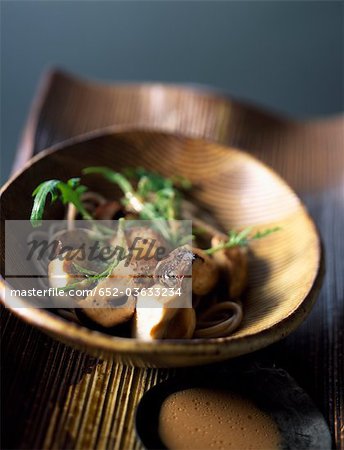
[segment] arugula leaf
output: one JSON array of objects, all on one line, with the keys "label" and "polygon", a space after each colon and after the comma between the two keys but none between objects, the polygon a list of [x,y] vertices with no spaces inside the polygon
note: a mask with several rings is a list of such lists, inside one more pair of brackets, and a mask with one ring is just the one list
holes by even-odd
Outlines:
[{"label": "arugula leaf", "polygon": [[276,227],[268,229],[261,231],[257,231],[254,235],[250,236],[249,235],[252,229],[251,227],[248,227],[239,232],[233,230],[229,231],[228,236],[228,240],[221,243],[214,247],[212,247],[204,251],[206,254],[211,255],[220,250],[226,249],[238,246],[245,247],[243,246],[248,246],[251,241],[263,238],[281,229],[280,227]]},{"label": "arugula leaf", "polygon": [[175,175],[171,177],[172,184],[184,190],[188,190],[192,188],[192,184],[190,180],[187,178],[181,175]]},{"label": "arugula leaf", "polygon": [[[136,193],[133,187],[130,183],[125,176],[106,167],[90,167],[83,169],[82,173],[87,175],[88,174],[99,174],[109,181],[113,183],[118,185],[123,192],[125,196],[122,200],[122,203],[126,206],[130,205],[136,212],[141,213],[146,208],[141,197]],[[154,217],[147,217],[151,219]]]},{"label": "arugula leaf", "polygon": [[82,172],[84,174],[101,174],[104,178],[113,183],[117,184],[125,194],[129,194],[129,193],[133,194],[134,190],[130,183],[125,176],[120,173],[113,170],[107,167],[100,166],[98,167],[93,166],[83,169]]},{"label": "arugula leaf", "polygon": [[162,189],[166,187],[170,187],[174,186],[185,190],[190,189],[192,186],[191,182],[185,177],[181,175],[174,175],[168,178],[164,177],[156,172],[149,171],[141,167],[136,168],[127,168],[122,171],[127,177],[132,179],[139,180],[144,177],[150,180],[152,186],[152,190],[156,191]]},{"label": "arugula leaf", "polygon": [[80,178],[72,178],[66,182],[54,179],[45,181],[36,187],[32,194],[34,198],[34,202],[30,218],[33,227],[37,227],[41,225],[47,199],[50,195],[52,203],[60,199],[63,204],[72,203],[82,215],[83,219],[89,220],[93,218],[84,207],[81,200],[81,195],[87,190],[86,186],[80,185]]},{"label": "arugula leaf", "polygon": [[55,202],[58,197],[58,189],[57,187],[60,182],[59,180],[49,180],[39,184],[33,192],[31,196],[35,197],[33,207],[31,213],[30,220],[33,226],[37,227],[41,225],[44,211],[47,198],[50,196],[51,198],[51,203]]},{"label": "arugula leaf", "polygon": [[69,180],[68,179],[67,183],[61,182],[57,186],[60,192],[61,200],[64,204],[72,203],[82,215],[85,219],[92,218],[85,209],[82,203],[81,199],[81,195],[87,190],[87,186],[80,185],[80,178],[73,178]]},{"label": "arugula leaf", "polygon": [[168,220],[172,220],[176,219],[176,216],[178,212],[178,208],[176,200],[177,200],[177,193],[173,188],[169,188],[165,187],[165,188],[160,190],[156,192],[156,206],[162,217],[166,218]]},{"label": "arugula leaf", "polygon": [[166,178],[155,172],[149,171],[141,167],[136,168],[128,168],[124,169],[123,173],[129,178],[139,181],[144,178],[149,182],[150,187],[150,191],[157,191],[164,188],[168,187],[172,187],[173,184],[171,179]]},{"label": "arugula leaf", "polygon": [[139,214],[140,218],[146,220],[156,220],[156,224],[163,236],[167,239],[171,239],[171,234],[167,226],[160,219],[170,220],[176,217],[176,208],[174,203],[175,195],[171,181],[156,174],[152,174],[142,169],[137,169],[141,177],[138,182],[136,191],[125,176],[106,167],[89,167],[83,170],[83,174],[102,174],[107,180],[116,184],[120,187],[124,194],[122,202],[126,207],[130,206],[135,211]]},{"label": "arugula leaf", "polygon": [[[178,219],[180,215],[180,202],[181,198],[180,193],[175,187],[175,184],[185,188],[190,188],[190,182],[181,176],[177,176],[170,178],[166,178],[154,172],[151,172],[141,167],[137,168],[128,168],[119,173],[107,167],[88,167],[83,170],[83,174],[99,174],[109,181],[117,184],[124,193],[124,197],[121,201],[127,209],[131,209],[138,213],[141,219],[155,221],[157,227],[165,239],[175,242],[179,240],[169,225],[166,221]],[[135,183],[135,189],[131,183],[132,179]]]}]

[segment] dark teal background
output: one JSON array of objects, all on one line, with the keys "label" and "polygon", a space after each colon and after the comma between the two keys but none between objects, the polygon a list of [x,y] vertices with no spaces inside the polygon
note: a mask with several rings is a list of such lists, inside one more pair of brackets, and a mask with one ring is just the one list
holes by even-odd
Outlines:
[{"label": "dark teal background", "polygon": [[334,1],[291,1],[247,2],[147,1],[107,2],[65,1],[1,1],[1,77],[2,99],[1,131],[2,181],[8,176],[17,142],[38,80],[43,70],[51,65],[58,66],[87,77],[108,80],[158,80],[174,82],[196,82],[224,89],[233,95],[295,117],[308,117],[328,115],[343,110],[343,17],[344,3]]}]

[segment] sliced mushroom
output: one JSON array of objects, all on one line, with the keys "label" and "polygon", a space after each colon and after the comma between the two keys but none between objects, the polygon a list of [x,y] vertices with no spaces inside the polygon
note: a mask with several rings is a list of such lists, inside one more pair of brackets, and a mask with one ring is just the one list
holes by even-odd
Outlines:
[{"label": "sliced mushroom", "polygon": [[[213,256],[221,271],[227,278],[228,282],[228,289],[229,297],[232,299],[238,298],[246,288],[248,279],[248,267],[247,248],[245,247],[236,246],[228,249],[220,250],[214,253]],[[216,246],[222,242],[222,240],[216,236],[212,240],[212,246]]]},{"label": "sliced mushroom", "polygon": [[114,270],[112,276],[116,278],[124,277],[125,281],[130,284],[125,287],[147,287],[152,286],[153,282],[154,272],[159,261],[158,257],[159,255],[158,248],[163,247],[164,243],[155,231],[144,227],[133,227],[126,230],[119,229],[111,243],[112,247],[123,249],[123,259]]},{"label": "sliced mushroom", "polygon": [[107,328],[119,325],[130,320],[134,314],[135,310],[135,298],[131,296],[129,297],[103,297],[101,302],[94,296],[90,295],[83,300],[79,301],[78,305],[86,316],[94,322],[102,326]]},{"label": "sliced mushroom", "polygon": [[153,274],[153,270],[150,264],[148,264],[144,261],[137,261],[133,258],[121,260],[119,263],[114,269],[107,282],[111,287],[114,287],[123,292],[128,288],[135,288],[150,287],[154,283]]},{"label": "sliced mushroom", "polygon": [[[115,268],[110,276],[102,280],[93,288],[91,293],[83,300],[78,303],[84,314],[96,323],[104,327],[112,327],[130,320],[134,313],[135,309],[135,298],[131,296],[126,296],[127,289],[137,287],[138,283],[142,282],[147,282],[147,279],[137,272],[134,264],[125,260],[121,260]],[[148,280],[151,284],[152,281]]]},{"label": "sliced mushroom", "polygon": [[189,279],[191,278],[191,272],[194,256],[189,246],[181,246],[172,251],[168,256],[158,263],[155,269],[154,276],[157,282],[168,288],[177,288],[181,287],[184,278]]},{"label": "sliced mushroom", "polygon": [[[177,305],[184,305],[179,296],[165,297],[161,295],[148,297],[140,295],[137,298],[136,312],[134,316],[132,333],[133,337],[145,340],[166,339],[176,339],[191,338],[194,332],[196,323],[196,316],[193,308],[181,307]],[[154,285],[153,290],[156,288],[162,292],[163,285]]]},{"label": "sliced mushroom", "polygon": [[215,262],[199,248],[191,248],[188,246],[182,246],[174,250],[164,259],[157,265],[154,276],[162,284],[168,287],[172,287],[176,288],[180,287],[183,280],[192,278],[192,290],[195,295],[205,295],[213,289],[218,281],[219,277],[219,271]]},{"label": "sliced mushroom", "polygon": [[192,251],[194,255],[194,260],[192,266],[192,290],[195,295],[206,295],[214,288],[217,283],[219,279],[219,270],[217,265],[215,261],[208,255],[202,250],[198,248],[193,248]]},{"label": "sliced mushroom", "polygon": [[50,262],[48,266],[48,272],[49,282],[50,286],[57,289],[66,287],[67,285],[75,283],[84,279],[84,277],[78,277],[73,270],[73,257],[70,252],[64,252]]},{"label": "sliced mushroom", "polygon": [[155,266],[164,256],[168,254],[170,250],[170,246],[162,236],[160,233],[148,226],[134,226],[136,227],[131,227],[125,230],[128,248],[132,250],[133,256],[137,259],[143,259]]}]

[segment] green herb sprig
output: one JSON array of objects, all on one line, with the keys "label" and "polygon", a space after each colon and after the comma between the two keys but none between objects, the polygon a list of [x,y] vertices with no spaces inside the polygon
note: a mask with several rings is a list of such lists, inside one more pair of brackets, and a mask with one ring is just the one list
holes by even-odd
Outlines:
[{"label": "green herb sprig", "polygon": [[[179,217],[179,206],[180,194],[178,190],[174,188],[172,180],[151,172],[149,172],[144,169],[128,169],[125,171],[126,175],[114,171],[107,167],[88,167],[83,170],[83,174],[99,174],[109,181],[118,185],[125,195],[121,202],[127,207],[132,209],[139,214],[139,217],[144,220],[155,220],[157,226],[165,239],[171,240],[171,231],[164,221],[174,220]],[[127,177],[138,178],[136,190]]]},{"label": "green herb sprig", "polygon": [[[125,259],[126,255],[123,255],[121,258],[115,257],[107,266],[104,270],[98,273],[92,270],[90,270],[81,266],[75,262],[72,263],[74,267],[78,273],[86,277],[84,280],[68,285],[59,289],[62,291],[67,291],[80,286],[80,283],[90,283],[99,282],[106,278],[108,278],[122,259]],[[123,241],[125,239],[124,235],[125,219],[120,217],[118,225],[117,234],[119,241]],[[124,245],[124,242],[121,243]]]},{"label": "green herb sprig", "polygon": [[80,178],[72,178],[65,182],[56,179],[44,181],[36,187],[32,194],[34,198],[34,202],[30,218],[33,227],[41,226],[47,198],[48,199],[50,195],[51,203],[53,203],[60,199],[64,205],[70,203],[74,205],[83,218],[83,219],[88,220],[92,219],[91,215],[88,212],[83,205],[81,200],[81,196],[87,189],[87,187],[80,184]]},{"label": "green herb sprig", "polygon": [[181,175],[174,175],[170,177],[165,177],[155,172],[149,171],[141,166],[137,168],[126,168],[122,171],[125,176],[130,179],[137,180],[144,178],[148,179],[150,183],[151,190],[156,191],[163,189],[167,187],[174,187],[178,189],[187,190],[191,188],[192,184],[189,179]]},{"label": "green herb sprig", "polygon": [[205,251],[206,254],[211,255],[218,251],[238,246],[243,247],[248,246],[250,242],[256,240],[261,239],[271,234],[280,230],[282,228],[278,227],[267,229],[262,231],[258,231],[254,234],[250,236],[252,230],[251,226],[243,230],[238,232],[233,230],[229,231],[228,236],[228,240],[206,250]]},{"label": "green herb sprig", "polygon": [[105,270],[99,273],[96,273],[92,271],[89,271],[79,267],[79,269],[80,273],[86,277],[85,279],[68,285],[60,288],[57,288],[62,291],[68,291],[77,287],[80,286],[80,283],[84,283],[86,282],[87,284],[101,281],[104,279],[109,277],[119,262],[120,261],[116,258],[107,266]]}]

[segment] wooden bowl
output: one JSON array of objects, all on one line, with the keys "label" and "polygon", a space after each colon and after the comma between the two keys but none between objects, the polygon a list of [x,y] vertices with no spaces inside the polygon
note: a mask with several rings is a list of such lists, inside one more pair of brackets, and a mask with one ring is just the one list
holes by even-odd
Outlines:
[{"label": "wooden bowl", "polygon": [[[230,337],[213,339],[171,340],[147,342],[107,335],[67,321],[46,310],[30,308],[23,299],[17,299],[19,307],[12,311],[26,321],[65,343],[103,358],[112,358],[125,364],[149,367],[171,367],[197,365],[223,360],[254,351],[281,339],[297,328],[310,312],[321,284],[322,264],[320,240],[316,228],[298,197],[284,181],[270,169],[246,153],[211,142],[147,130],[118,130],[112,128],[100,133],[93,133],[56,146],[43,152],[28,162],[1,190],[1,220],[28,219],[32,205],[31,193],[39,182],[52,178],[66,179],[80,174],[82,168],[93,165],[105,165],[120,170],[125,167],[142,166],[165,175],[178,174],[186,176],[195,184],[195,201],[212,212],[215,220],[225,229],[238,228],[249,226],[259,229],[278,225],[283,229],[252,245],[252,253],[249,264],[249,288],[244,301],[244,320],[239,329]],[[1,278],[2,299],[6,305],[5,291],[10,288],[9,282]],[[97,188],[103,192],[109,192],[114,187],[100,180]]]}]

